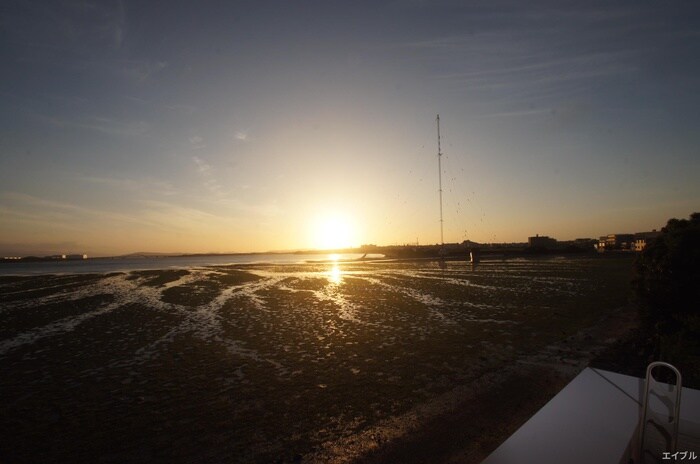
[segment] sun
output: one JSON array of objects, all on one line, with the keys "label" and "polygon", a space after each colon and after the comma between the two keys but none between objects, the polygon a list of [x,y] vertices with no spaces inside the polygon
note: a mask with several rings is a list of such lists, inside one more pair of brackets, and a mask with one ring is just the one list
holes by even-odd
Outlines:
[{"label": "sun", "polygon": [[317,217],[312,227],[312,247],[319,249],[339,249],[352,247],[355,240],[355,229],[352,221],[347,215],[340,213],[334,213]]}]

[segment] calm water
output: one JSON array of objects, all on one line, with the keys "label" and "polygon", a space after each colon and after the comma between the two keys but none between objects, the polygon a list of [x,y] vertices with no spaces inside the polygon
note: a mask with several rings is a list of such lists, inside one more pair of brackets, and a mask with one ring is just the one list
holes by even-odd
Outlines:
[{"label": "calm water", "polygon": [[[100,258],[84,260],[71,260],[36,262],[0,263],[0,275],[29,275],[54,274],[103,273],[125,271],[182,268],[202,266],[261,263],[280,264],[289,264],[328,259],[332,255],[322,254],[300,254],[272,253],[265,254],[211,256],[163,257],[146,258],[142,257],[120,258]],[[335,254],[336,259],[348,260],[360,258],[363,254]],[[368,257],[379,257],[383,255],[368,255]]]},{"label": "calm water", "polygon": [[[450,262],[442,269],[434,262],[367,262],[201,266],[110,274],[76,274],[0,276],[0,436],[0,462],[112,462],[116,463],[259,462],[293,462],[302,455],[305,463],[322,450],[345,449],[339,444],[391,421],[484,374],[539,352],[592,324],[627,300],[630,258],[593,256],[581,258],[491,261],[472,269],[463,262]],[[134,267],[159,266],[152,260],[135,260]],[[123,269],[123,262],[91,272]],[[174,259],[172,267],[186,266],[183,259]],[[287,259],[298,261],[306,258],[295,254]]]}]

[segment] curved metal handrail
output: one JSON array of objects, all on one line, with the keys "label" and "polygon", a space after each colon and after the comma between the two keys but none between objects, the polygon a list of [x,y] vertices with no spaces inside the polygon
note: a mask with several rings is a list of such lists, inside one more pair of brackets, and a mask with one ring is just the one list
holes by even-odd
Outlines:
[{"label": "curved metal handrail", "polygon": [[[645,452],[645,443],[647,422],[652,424],[655,428],[668,433],[661,433],[661,435],[666,437],[670,448],[668,451],[672,453],[676,452],[680,417],[680,405],[682,385],[682,379],[681,374],[677,368],[670,364],[665,362],[658,361],[650,363],[647,367],[640,428],[640,457],[644,462]],[[652,372],[656,367],[664,367],[670,369],[676,377],[675,391],[673,397],[664,393],[652,389],[652,384],[663,383],[658,381],[653,377]],[[653,416],[660,416],[649,409],[649,397],[652,392],[656,396],[662,401],[664,397],[673,402],[670,404],[664,402],[669,409],[668,421],[666,424],[657,422]],[[673,427],[669,431],[669,425]]]}]

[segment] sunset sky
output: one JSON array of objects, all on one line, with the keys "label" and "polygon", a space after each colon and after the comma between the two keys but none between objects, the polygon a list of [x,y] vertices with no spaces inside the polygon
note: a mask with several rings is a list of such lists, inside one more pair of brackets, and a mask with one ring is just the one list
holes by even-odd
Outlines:
[{"label": "sunset sky", "polygon": [[700,209],[700,1],[567,2],[475,1],[258,1],[241,2],[7,1],[0,10],[0,254],[82,253],[108,255],[135,252],[244,252],[363,244],[434,243],[440,240],[435,116],[441,114],[445,241],[520,242],[537,233],[562,240],[660,228],[671,217],[685,217]]}]

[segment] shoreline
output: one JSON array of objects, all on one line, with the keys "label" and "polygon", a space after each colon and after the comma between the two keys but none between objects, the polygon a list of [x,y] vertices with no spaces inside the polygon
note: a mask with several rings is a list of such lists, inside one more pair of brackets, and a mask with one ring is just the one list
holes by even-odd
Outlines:
[{"label": "shoreline", "polygon": [[[615,259],[621,256],[625,258],[630,257],[626,255],[587,253],[589,254],[557,254],[517,256],[488,255],[482,258],[478,264],[472,264],[467,257],[460,256],[432,257],[370,257],[361,259],[353,258],[340,258],[336,260],[262,261],[227,262],[221,263],[204,262],[200,263],[190,262],[153,267],[134,265],[130,267],[125,267],[123,262],[131,259],[150,262],[183,259],[187,257],[171,256],[152,258],[90,258],[79,261],[28,261],[0,262],[0,278],[83,275],[108,275],[114,273],[149,272],[177,270],[193,268],[239,268],[243,269],[254,266],[295,266],[341,264],[345,265],[362,264],[370,265],[392,263],[425,263],[430,262],[455,263],[464,262],[465,269],[478,270],[480,265],[490,264],[499,262],[522,261],[530,261],[537,262],[560,259]],[[46,263],[60,267],[64,266],[69,268],[64,270],[18,270],[18,272],[5,272],[12,268],[27,266],[39,266]],[[106,269],[86,268],[80,269],[81,266],[89,267],[93,265],[98,265],[111,259],[115,261],[113,267]],[[258,256],[251,254],[244,254],[248,256]],[[287,254],[292,257],[296,254]]]}]

